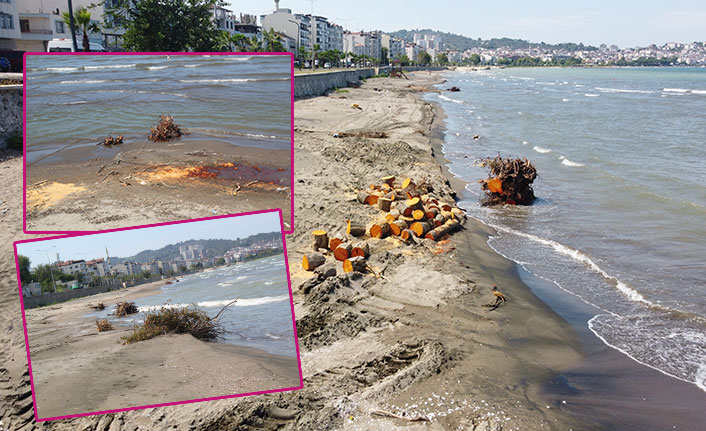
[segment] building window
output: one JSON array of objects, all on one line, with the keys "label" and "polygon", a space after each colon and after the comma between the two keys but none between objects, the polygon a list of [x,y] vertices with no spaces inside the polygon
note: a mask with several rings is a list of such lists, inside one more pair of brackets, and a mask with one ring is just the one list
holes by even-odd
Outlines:
[{"label": "building window", "polygon": [[30,29],[29,20],[22,20],[22,19],[18,22],[20,22],[20,31],[23,32],[30,32]]},{"label": "building window", "polygon": [[0,3],[6,3],[10,4],[11,2],[11,0],[0,0]]},{"label": "building window", "polygon": [[14,25],[13,16],[11,15],[0,12],[0,29],[14,29]]},{"label": "building window", "polygon": [[65,23],[62,21],[58,21],[58,19],[55,23],[56,32],[59,33],[65,33]]}]

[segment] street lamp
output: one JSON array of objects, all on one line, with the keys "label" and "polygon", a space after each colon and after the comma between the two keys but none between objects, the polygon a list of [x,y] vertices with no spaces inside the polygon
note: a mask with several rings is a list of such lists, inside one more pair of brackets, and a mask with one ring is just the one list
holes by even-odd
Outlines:
[{"label": "street lamp", "polygon": [[49,267],[50,273],[52,280],[54,288],[54,293],[56,293],[56,284],[54,279],[53,274],[51,263],[51,261],[49,257],[48,252],[49,251],[56,247],[57,246],[52,246],[51,248],[43,250],[36,250],[42,252],[43,251],[46,253],[47,259],[49,263]]},{"label": "street lamp", "polygon": [[298,55],[299,51],[301,40],[301,31],[300,24],[298,21],[292,20],[288,20],[288,21],[297,25],[297,39],[296,41],[297,53]]}]

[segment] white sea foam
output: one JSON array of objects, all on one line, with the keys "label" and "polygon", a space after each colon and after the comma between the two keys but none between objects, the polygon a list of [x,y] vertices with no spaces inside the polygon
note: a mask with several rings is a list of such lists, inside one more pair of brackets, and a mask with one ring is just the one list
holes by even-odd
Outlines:
[{"label": "white sea foam", "polygon": [[670,93],[687,93],[691,90],[688,89],[676,88],[664,88],[662,91]]},{"label": "white sea foam", "polygon": [[544,148],[539,146],[535,146],[534,145],[533,150],[539,153],[548,153],[553,151],[550,149]]},{"label": "white sea foam", "polygon": [[121,64],[119,65],[115,65],[93,66],[82,66],[83,69],[88,70],[94,70],[115,69],[132,68],[136,67],[136,64]]},{"label": "white sea foam", "polygon": [[161,70],[167,68],[168,66],[164,65],[166,66],[148,66],[147,69],[150,70]]},{"label": "white sea foam", "polygon": [[270,81],[285,81],[291,78],[274,78],[262,79],[240,78],[225,78],[223,79],[191,79],[179,80],[179,82],[186,83],[224,83],[228,82],[239,83],[247,82]]},{"label": "white sea foam", "polygon": [[698,387],[704,391],[706,391],[706,364],[701,364],[701,365],[698,369],[695,376],[695,383]]},{"label": "white sea foam", "polygon": [[265,335],[266,337],[275,340],[279,340],[283,338],[281,336],[277,336],[270,333],[266,333]]},{"label": "white sea foam", "polygon": [[105,80],[70,80],[68,81],[61,81],[60,84],[92,84],[105,83],[109,81]]},{"label": "white sea foam", "polygon": [[608,93],[633,93],[646,94],[650,94],[654,93],[653,91],[645,90],[627,89],[605,88],[600,87],[596,87],[595,89],[601,92]]},{"label": "white sea foam", "polygon": [[562,102],[569,102],[570,100],[571,99],[564,98],[563,97]]},{"label": "white sea foam", "polygon": [[589,93],[585,93],[584,96],[589,97],[598,97],[601,95],[599,94]]},{"label": "white sea foam", "polygon": [[455,99],[450,98],[446,96],[440,94],[439,97],[440,99],[448,101],[459,104],[463,103],[463,101]]},{"label": "white sea foam", "polygon": [[[230,306],[239,307],[245,307],[262,305],[289,300],[289,295],[280,295],[278,296],[268,296],[256,298],[240,298]],[[206,308],[215,307],[223,307],[234,301],[237,298],[230,298],[232,299],[208,301],[202,301],[195,304],[198,307]],[[182,304],[171,304],[139,307],[139,312],[146,312],[160,309],[161,308],[180,308],[189,306],[193,304]]]},{"label": "white sea foam", "polygon": [[522,145],[526,145],[530,143],[529,142],[525,140],[526,141],[522,141]]},{"label": "white sea foam", "polygon": [[706,95],[706,90],[692,90],[691,93],[693,94]]},{"label": "white sea foam", "polygon": [[187,64],[185,65],[184,66],[184,67],[189,68],[193,68],[202,66],[202,64]]},{"label": "white sea foam", "polygon": [[497,229],[503,231],[525,238],[549,247],[559,254],[569,257],[574,260],[582,263],[615,285],[618,291],[624,294],[631,301],[642,303],[649,306],[657,306],[656,304],[648,300],[640,293],[636,290],[632,288],[616,277],[609,274],[601,268],[585,254],[553,240],[547,239],[534,235],[522,232],[509,228],[497,226],[492,226]]},{"label": "white sea foam", "polygon": [[575,167],[580,167],[584,166],[584,164],[575,162],[572,161],[563,156],[560,156],[561,161],[562,159],[562,164],[566,166]]},{"label": "white sea foam", "polygon": [[[68,72],[77,71],[80,69],[77,67],[50,67],[45,70],[49,71],[63,73]],[[36,69],[31,69],[34,70]]]}]

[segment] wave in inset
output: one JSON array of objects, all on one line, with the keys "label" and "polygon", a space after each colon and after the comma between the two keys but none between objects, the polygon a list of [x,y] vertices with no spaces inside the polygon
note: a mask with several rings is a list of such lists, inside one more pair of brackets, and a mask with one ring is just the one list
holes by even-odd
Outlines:
[{"label": "wave in inset", "polygon": [[455,99],[450,98],[446,96],[440,94],[439,97],[440,99],[448,101],[459,104],[462,104],[463,102],[463,101]]},{"label": "wave in inset", "polygon": [[110,82],[107,80],[69,80],[65,81],[60,81],[60,84],[96,84]]},{"label": "wave in inset", "polygon": [[599,94],[589,93],[585,93],[584,96],[589,97],[598,97],[601,95]]},{"label": "wave in inset", "polygon": [[[193,305],[203,308],[224,307],[232,302],[237,298],[230,298],[232,299],[208,301],[202,301],[195,304],[170,304],[150,306],[139,307],[139,312],[145,312],[157,310],[163,307],[166,308],[176,308],[187,307]],[[277,302],[285,301],[289,299],[289,295],[280,295],[278,296],[268,296],[256,298],[238,298],[236,302],[230,305],[236,307],[242,307],[257,306]]]},{"label": "wave in inset", "polygon": [[575,162],[572,161],[563,156],[560,156],[561,161],[562,159],[562,164],[566,166],[575,167],[580,167],[584,166],[584,164]]},{"label": "wave in inset", "polygon": [[538,146],[534,146],[533,149],[535,151],[539,153],[548,153],[552,152],[552,150]]},{"label": "wave in inset", "polygon": [[601,92],[608,93],[630,93],[647,94],[651,94],[655,92],[647,90],[627,89],[605,88],[600,87],[596,87],[595,89]]},{"label": "wave in inset", "polygon": [[287,81],[291,78],[269,78],[265,79],[245,78],[225,78],[223,79],[192,79],[178,80],[179,82],[186,83],[238,83],[253,82],[276,81]]}]

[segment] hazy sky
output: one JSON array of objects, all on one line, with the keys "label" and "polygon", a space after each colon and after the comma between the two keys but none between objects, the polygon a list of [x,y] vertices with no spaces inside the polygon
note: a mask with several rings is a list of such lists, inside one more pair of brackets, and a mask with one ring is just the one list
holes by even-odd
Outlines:
[{"label": "hazy sky", "polygon": [[[385,31],[428,28],[478,38],[509,37],[549,43],[572,42],[598,45],[602,43],[615,44],[621,47],[644,46],[653,43],[706,41],[706,0],[641,1],[635,0],[609,0],[578,1],[554,0],[524,1],[513,0],[471,1],[418,0],[396,1],[364,0],[349,1],[333,0],[315,0],[313,4],[314,14],[325,16],[354,31],[379,29]],[[250,13],[259,16],[274,10],[274,0],[228,0],[234,13]],[[295,13],[311,13],[312,2],[305,0],[280,0],[280,8],[290,8]]]},{"label": "hazy sky", "polygon": [[120,257],[127,257],[147,249],[158,249],[166,245],[193,239],[231,239],[242,238],[259,233],[281,231],[279,212],[261,214],[225,218],[196,222],[183,223],[156,227],[129,230],[18,244],[17,249],[18,253],[30,257],[31,267],[47,263],[47,256],[44,250],[52,248],[49,252],[50,259],[55,262],[57,251],[62,260],[104,258],[106,245],[111,256]]}]

